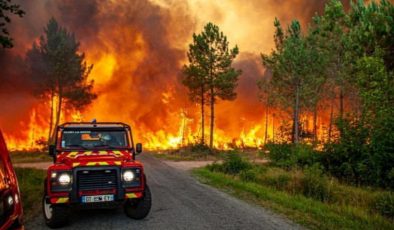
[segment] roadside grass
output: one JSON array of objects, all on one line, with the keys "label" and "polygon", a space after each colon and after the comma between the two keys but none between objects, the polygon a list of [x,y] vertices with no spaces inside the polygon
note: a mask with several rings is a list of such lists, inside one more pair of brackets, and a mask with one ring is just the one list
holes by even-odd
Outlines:
[{"label": "roadside grass", "polygon": [[302,170],[288,171],[278,168],[266,166],[253,166],[251,170],[255,171],[255,176],[248,177],[241,173],[238,175],[231,175],[213,170],[209,166],[207,167],[193,170],[193,174],[202,182],[218,188],[236,196],[240,198],[273,210],[286,216],[296,222],[311,229],[393,229],[394,222],[380,215],[371,208],[375,197],[382,193],[381,191],[375,191],[371,189],[354,187],[340,184],[335,181],[330,181],[332,189],[331,200],[322,201],[315,198],[306,196],[300,192],[302,184],[297,184],[298,178],[304,178]]},{"label": "roadside grass", "polygon": [[26,163],[43,162],[52,161],[52,159],[48,154],[47,152],[33,151],[35,152],[21,151],[12,151],[14,152],[10,152],[10,154],[11,160],[13,164],[18,163]]},{"label": "roadside grass", "polygon": [[150,154],[157,158],[166,160],[175,161],[214,161],[223,159],[223,152],[216,151],[214,152],[196,152],[189,150],[191,149],[184,148],[180,148],[182,149],[174,150],[170,150],[154,152],[149,152],[149,155]]},{"label": "roadside grass", "polygon": [[175,152],[166,151],[162,151],[160,152],[152,152],[148,153],[150,154],[157,158],[165,160],[176,161],[203,161],[218,160],[219,157],[210,155],[200,154],[181,153]]},{"label": "roadside grass", "polygon": [[46,171],[44,170],[33,169],[23,168],[14,168],[18,179],[21,196],[23,207],[25,222],[27,222],[33,219],[38,216],[41,212],[41,201],[43,194],[43,187],[44,179],[46,175]]},{"label": "roadside grass", "polygon": [[[175,150],[148,151],[148,154],[150,154],[157,158],[166,160],[175,161],[220,161],[226,158],[229,152],[235,151],[234,150],[228,150],[210,149],[207,147],[203,147],[199,145],[188,145]],[[252,148],[248,149],[244,148],[242,149],[237,149],[236,151],[242,153],[242,155],[252,161],[261,160],[260,151],[256,148]]]}]

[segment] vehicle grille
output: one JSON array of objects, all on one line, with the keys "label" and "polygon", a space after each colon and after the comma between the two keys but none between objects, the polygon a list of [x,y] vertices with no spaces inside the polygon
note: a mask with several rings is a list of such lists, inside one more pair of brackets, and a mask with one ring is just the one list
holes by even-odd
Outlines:
[{"label": "vehicle grille", "polygon": [[82,170],[77,172],[77,185],[79,189],[79,191],[98,190],[113,189],[117,188],[117,174],[116,170],[112,169],[107,169],[103,170]]}]

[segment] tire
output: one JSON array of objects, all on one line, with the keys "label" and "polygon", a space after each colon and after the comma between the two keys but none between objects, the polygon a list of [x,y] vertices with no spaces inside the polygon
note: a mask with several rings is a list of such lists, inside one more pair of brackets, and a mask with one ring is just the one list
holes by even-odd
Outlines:
[{"label": "tire", "polygon": [[129,218],[136,219],[138,220],[143,219],[149,214],[151,207],[152,199],[150,190],[148,186],[146,184],[145,188],[144,193],[142,198],[138,199],[130,199],[125,203],[124,208],[125,213]]},{"label": "tire", "polygon": [[57,228],[62,227],[68,224],[69,216],[69,207],[68,207],[64,205],[56,205],[48,203],[46,197],[44,196],[42,201],[43,207],[42,206],[43,211],[43,215],[45,220],[46,225],[51,228]]}]

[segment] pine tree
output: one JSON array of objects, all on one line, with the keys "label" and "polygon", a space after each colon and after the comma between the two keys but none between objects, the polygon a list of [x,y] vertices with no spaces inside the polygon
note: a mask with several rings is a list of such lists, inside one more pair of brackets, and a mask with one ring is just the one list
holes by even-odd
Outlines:
[{"label": "pine tree", "polygon": [[[219,27],[211,23],[208,23],[201,34],[193,34],[193,42],[189,47],[188,58],[189,56],[189,65],[185,65],[184,69],[185,77],[182,82],[189,90],[190,98],[194,101],[199,100],[201,105],[202,117],[202,130],[204,133],[204,107],[207,101],[210,106],[210,139],[209,146],[213,148],[214,136],[215,104],[218,99],[225,100],[234,100],[236,97],[235,89],[237,85],[238,78],[242,71],[235,69],[231,66],[239,51],[237,46],[231,49],[229,47],[229,43],[226,36],[219,29]],[[204,143],[204,134],[202,134],[202,143]]]},{"label": "pine tree", "polygon": [[299,121],[302,108],[308,107],[308,99],[312,93],[314,85],[310,79],[321,65],[318,59],[318,52],[301,33],[301,27],[298,21],[293,21],[284,34],[284,32],[277,18],[274,24],[276,28],[275,38],[276,48],[270,55],[262,55],[263,64],[273,73],[271,81],[272,91],[275,92],[275,99],[280,106],[286,111],[292,111],[292,133],[291,138],[293,143],[298,143],[300,138],[300,125]]},{"label": "pine tree", "polygon": [[50,99],[50,119],[48,141],[51,142],[55,134],[53,130],[59,123],[62,110],[65,106],[77,109],[81,109],[86,105],[90,104],[97,96],[92,92],[93,81],[88,82],[87,78],[93,66],[87,66],[85,59],[84,54],[78,52],[79,44],[75,38],[74,34],[70,33],[59,25],[56,20],[52,18],[48,23],[46,28],[44,29],[45,33],[40,39],[39,43],[33,43],[32,49],[27,54],[27,60],[30,66],[31,75],[33,79],[36,94],[41,97]]}]

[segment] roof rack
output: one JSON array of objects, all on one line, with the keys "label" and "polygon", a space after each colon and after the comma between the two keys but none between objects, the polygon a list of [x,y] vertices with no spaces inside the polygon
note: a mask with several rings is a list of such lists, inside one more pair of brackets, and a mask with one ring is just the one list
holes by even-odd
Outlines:
[{"label": "roof rack", "polygon": [[129,128],[130,130],[130,126],[124,123],[120,122],[94,122],[96,123],[88,122],[67,122],[60,125],[59,124],[59,128],[82,128],[86,127],[93,128],[109,128],[113,127],[120,128]]}]

